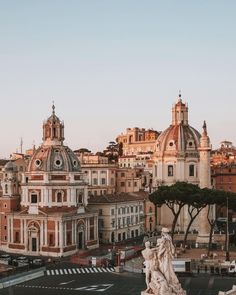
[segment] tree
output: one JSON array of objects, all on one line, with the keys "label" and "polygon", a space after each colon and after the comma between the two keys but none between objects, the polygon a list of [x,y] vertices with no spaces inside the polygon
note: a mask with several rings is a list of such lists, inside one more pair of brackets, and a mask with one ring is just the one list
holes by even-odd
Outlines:
[{"label": "tree", "polygon": [[199,189],[201,188],[197,187],[195,192],[194,190],[190,193],[186,203],[189,216],[190,217],[188,225],[186,229],[184,238],[183,245],[185,247],[187,240],[187,236],[188,238],[189,231],[194,221],[201,211],[201,210],[207,206],[208,202],[208,197],[205,192],[204,189]]},{"label": "tree", "polygon": [[200,189],[198,186],[190,183],[182,182],[176,182],[176,183],[170,186],[161,186],[154,192],[150,195],[150,200],[159,207],[166,205],[172,212],[174,217],[172,223],[171,233],[172,237],[173,238],[177,221],[180,214],[181,210],[188,202],[190,198],[198,193],[199,193]]}]

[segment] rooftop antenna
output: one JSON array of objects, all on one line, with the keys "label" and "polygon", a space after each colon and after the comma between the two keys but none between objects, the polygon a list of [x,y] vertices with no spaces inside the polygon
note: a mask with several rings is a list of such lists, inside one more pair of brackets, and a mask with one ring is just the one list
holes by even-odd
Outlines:
[{"label": "rooftop antenna", "polygon": [[21,136],[20,143],[20,152],[22,155],[23,151],[23,138]]}]

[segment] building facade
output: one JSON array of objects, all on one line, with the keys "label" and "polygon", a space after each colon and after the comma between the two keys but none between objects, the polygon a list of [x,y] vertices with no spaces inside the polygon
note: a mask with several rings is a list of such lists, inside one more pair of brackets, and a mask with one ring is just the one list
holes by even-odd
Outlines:
[{"label": "building facade", "polygon": [[135,127],[136,128],[127,128],[125,134],[121,133],[117,138],[116,141],[120,144],[122,145],[122,155],[126,156],[129,155],[134,155],[146,153],[153,153],[155,149],[155,143],[157,138],[160,133],[160,132],[153,130],[147,130],[143,128],[139,128]]},{"label": "building facade", "polygon": [[[160,134],[156,141],[155,150],[153,157],[154,164],[153,165],[153,190],[157,189],[161,185],[171,185],[178,181],[189,182],[198,185],[200,184],[200,178],[204,176],[200,168],[201,157],[200,156],[201,153],[199,149],[201,136],[199,132],[189,125],[188,114],[188,108],[187,104],[183,102],[180,94],[178,100],[172,108],[172,122],[170,126]],[[159,216],[159,220],[160,224],[169,227],[171,226],[173,217],[170,211],[166,206],[162,206]],[[178,222],[178,228],[183,231],[186,229],[189,219],[187,209],[185,206],[181,212]],[[198,225],[196,221],[191,228],[198,230]],[[207,161],[208,170],[210,171],[210,165]],[[204,157],[202,157],[202,161],[204,161]]]},{"label": "building facade", "polygon": [[[16,165],[12,162],[7,163],[3,171],[4,175],[2,182],[3,194],[0,199],[1,217],[1,235],[0,248],[5,251],[10,252],[34,255],[57,256],[66,256],[75,253],[78,249],[98,247],[98,214],[87,209],[88,199],[88,190],[80,164],[77,158],[70,148],[63,144],[64,138],[64,125],[56,115],[54,106],[53,105],[52,115],[43,123],[43,143],[39,148],[35,150],[29,162],[26,172],[22,173],[22,179],[20,183],[18,181],[18,170]],[[19,188],[19,183],[21,187],[21,194]]]},{"label": "building facade", "polygon": [[137,237],[145,232],[145,209],[144,205],[146,197],[141,193],[120,193],[122,194],[104,195],[95,197],[94,195],[89,198],[89,207],[93,209],[98,209],[99,213],[99,238],[102,243],[111,243],[120,242],[128,239]]}]

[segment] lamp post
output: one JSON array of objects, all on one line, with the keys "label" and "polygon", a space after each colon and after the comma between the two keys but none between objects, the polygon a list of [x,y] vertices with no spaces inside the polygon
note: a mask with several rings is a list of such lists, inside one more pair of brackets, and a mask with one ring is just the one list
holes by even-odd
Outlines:
[{"label": "lamp post", "polygon": [[227,204],[226,202],[227,207],[226,218],[227,218],[226,223],[226,261],[230,261],[229,252],[229,215],[228,200],[228,196],[227,199]]}]

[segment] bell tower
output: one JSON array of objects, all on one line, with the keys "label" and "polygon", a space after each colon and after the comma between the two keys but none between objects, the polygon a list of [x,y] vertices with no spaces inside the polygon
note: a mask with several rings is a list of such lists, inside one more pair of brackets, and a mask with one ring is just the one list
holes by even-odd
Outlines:
[{"label": "bell tower", "polygon": [[19,185],[18,176],[18,169],[14,162],[10,161],[4,166],[3,173],[3,179],[1,182],[2,189],[3,193],[2,197],[0,197],[0,244],[3,248],[2,249],[7,245],[9,236],[9,226],[8,221],[7,214],[17,211],[20,205]]},{"label": "bell tower", "polygon": [[60,119],[56,116],[55,111],[55,106],[53,103],[52,108],[52,113],[50,117],[44,122],[43,127],[43,144],[46,145],[62,145],[64,140],[64,123],[60,121]]}]

